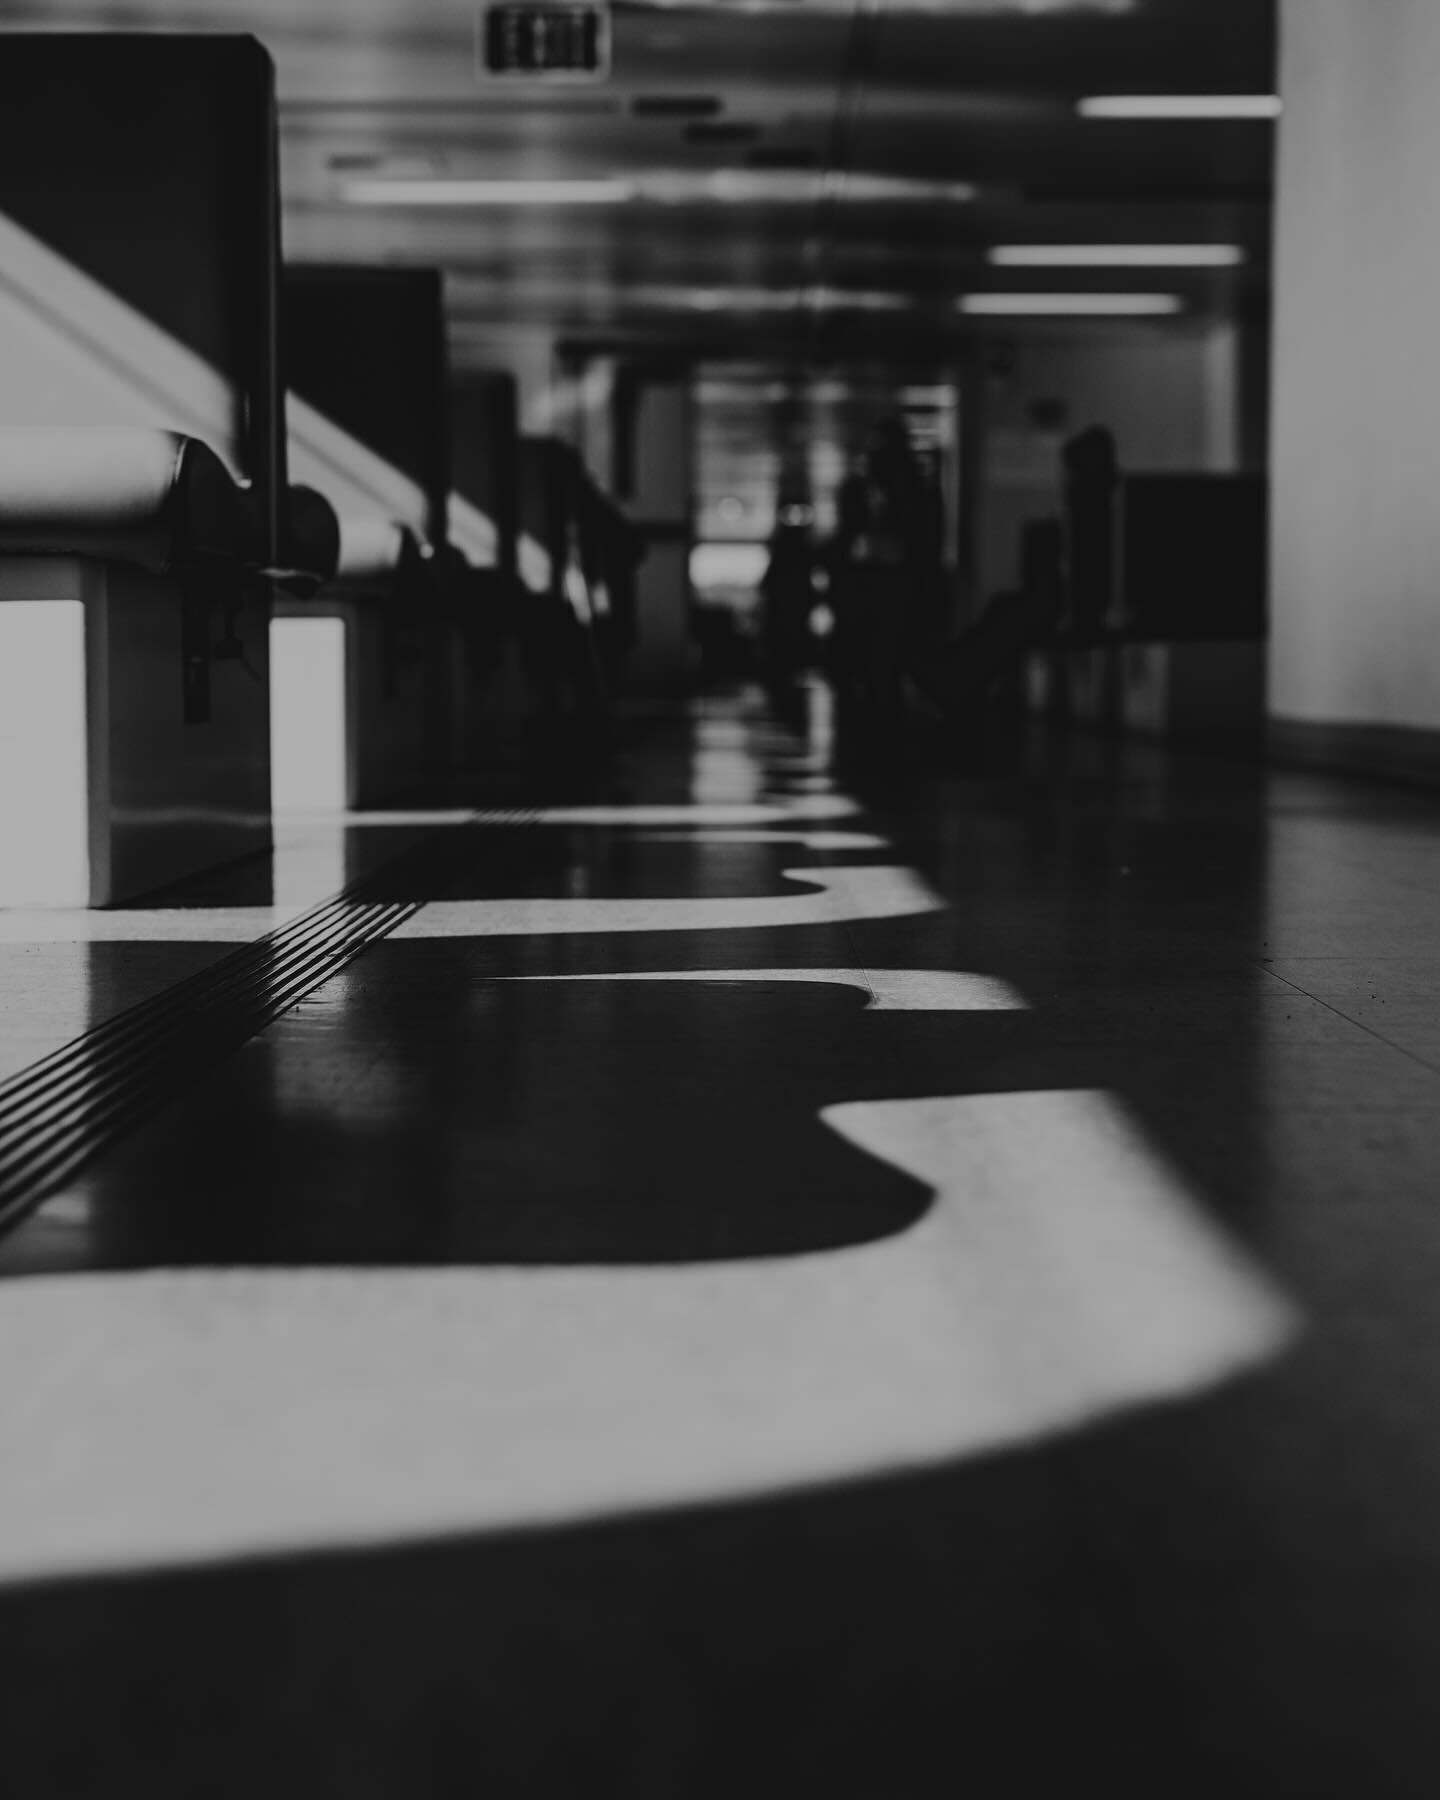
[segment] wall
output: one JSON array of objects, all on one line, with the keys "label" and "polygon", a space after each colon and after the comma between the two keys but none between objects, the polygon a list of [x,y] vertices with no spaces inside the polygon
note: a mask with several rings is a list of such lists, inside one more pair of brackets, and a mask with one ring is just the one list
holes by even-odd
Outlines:
[{"label": "wall", "polygon": [[1437,169],[1440,165],[1440,7],[1432,0],[1286,0],[1282,10],[1282,119],[1279,148],[1273,398],[1271,713],[1307,725],[1440,728],[1440,375],[1435,326],[1440,314],[1440,231],[1437,227]]},{"label": "wall", "polygon": [[[1019,528],[1028,519],[1056,514],[1060,508],[1059,449],[1065,438],[1092,424],[1106,424],[1115,434],[1123,471],[1232,471],[1241,461],[1238,333],[1227,324],[1202,327],[1076,327],[1061,335],[1018,338],[981,353],[980,487],[976,520],[976,570],[979,601],[1017,581]],[[1038,422],[1031,410],[1039,403],[1058,403],[1062,415],[1052,423]]]}]

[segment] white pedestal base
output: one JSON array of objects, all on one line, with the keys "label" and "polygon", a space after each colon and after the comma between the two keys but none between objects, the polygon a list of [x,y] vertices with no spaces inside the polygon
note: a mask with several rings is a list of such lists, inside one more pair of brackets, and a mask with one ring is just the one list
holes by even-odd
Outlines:
[{"label": "white pedestal base", "polygon": [[184,596],[178,584],[125,566],[58,558],[15,558],[0,562],[0,876],[0,906],[104,906],[270,846],[267,605],[252,597],[235,621],[244,661],[213,656],[225,624],[218,605],[201,613],[209,654],[206,716],[187,723],[182,649]]},{"label": "white pedestal base", "polygon": [[362,808],[392,803],[420,784],[426,769],[426,677],[419,628],[386,618],[390,601],[377,597],[347,596],[306,602],[279,598],[270,630],[274,693],[271,747],[276,813]]}]

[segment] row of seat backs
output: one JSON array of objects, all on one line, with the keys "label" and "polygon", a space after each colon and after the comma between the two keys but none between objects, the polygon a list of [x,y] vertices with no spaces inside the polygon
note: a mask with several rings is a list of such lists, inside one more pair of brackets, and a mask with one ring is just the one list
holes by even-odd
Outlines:
[{"label": "row of seat backs", "polygon": [[1268,482],[1262,473],[1153,473],[1126,475],[1119,490],[1118,580],[1121,611],[1133,636],[1165,640],[1262,638],[1268,630]]},{"label": "row of seat backs", "polygon": [[[252,483],[268,559],[280,560],[287,459],[280,373],[280,230],[273,62],[257,40],[233,35],[6,34],[0,61],[0,213],[95,285],[94,341],[77,346],[87,357],[103,356],[107,325],[102,296],[152,322],[217,374],[228,390],[227,417],[213,421],[212,446],[239,477]],[[155,416],[168,396],[136,394],[133,405],[118,397],[109,424],[175,423]],[[4,410],[8,424],[80,422],[52,415],[30,418],[22,382],[6,380]],[[65,317],[68,331],[89,336],[82,306],[87,291],[77,283],[77,304]],[[14,295],[14,258],[4,270],[11,304],[45,303],[45,295]],[[137,388],[147,379],[144,369],[124,372]]]},{"label": "row of seat backs", "polygon": [[[434,270],[281,264],[274,68],[266,49],[251,37],[215,34],[7,33],[0,63],[0,213],[92,284],[97,314],[72,326],[99,341],[114,322],[105,307],[125,308],[153,324],[221,378],[226,412],[200,433],[239,478],[249,483],[261,535],[260,560],[281,568],[320,521],[314,495],[301,493],[293,522],[284,398],[287,386],[416,484],[425,498],[424,536],[442,546],[452,477],[496,524],[498,565],[513,574],[521,526],[548,551],[556,586],[563,580],[573,520],[583,541],[614,543],[624,532],[622,515],[592,486],[572,448],[548,438],[517,440],[515,390],[509,375],[467,375],[450,394],[441,277]],[[130,369],[134,408],[96,421],[91,400],[84,422],[154,425],[172,402],[187,422],[201,402],[192,394],[154,392],[157,383],[185,382],[168,363],[162,374]],[[6,381],[5,424],[56,424],[42,393],[30,418]]]},{"label": "row of seat backs", "polygon": [[550,561],[552,592],[563,592],[564,572],[573,550],[588,581],[609,580],[630,570],[643,556],[643,539],[618,504],[598,485],[574,447],[553,436],[524,436],[519,443],[520,527],[542,547]]},{"label": "row of seat backs", "polygon": [[[1156,471],[1126,473],[1119,465],[1112,433],[1094,426],[1068,441],[1063,450],[1066,474],[1063,532],[1058,529],[1053,552],[1064,571],[1067,632],[1077,639],[1097,639],[1117,632],[1138,640],[1237,639],[1263,637],[1267,628],[1268,482],[1261,472]],[[1021,553],[1043,567],[1050,551],[1041,522]],[[1021,585],[1028,591],[1037,584],[1025,575]]]},{"label": "row of seat backs", "polygon": [[[10,331],[11,355],[0,348],[0,423],[13,426],[167,426],[208,444],[250,491],[248,508],[260,523],[259,563],[284,568],[323,525],[314,494],[300,493],[292,516],[284,394],[288,385],[417,484],[424,496],[425,518],[413,522],[434,545],[444,543],[450,478],[443,303],[438,271],[281,266],[274,66],[263,45],[246,35],[6,33],[0,64],[0,213],[12,238],[0,263],[0,299],[20,325],[27,310],[79,371],[69,394],[50,368],[25,369],[30,334]],[[62,280],[67,303],[54,304]]]},{"label": "row of seat backs", "polygon": [[495,524],[497,537],[496,565],[499,573],[512,583],[518,576],[518,544],[520,524],[519,417],[517,386],[511,373],[491,370],[467,370],[451,375],[450,387],[452,478],[457,491],[477,506]]},{"label": "row of seat backs", "polygon": [[451,463],[445,318],[441,274],[435,269],[305,264],[285,267],[282,290],[282,371],[288,388],[414,483],[423,499],[423,517],[407,521],[435,548],[446,542]]}]

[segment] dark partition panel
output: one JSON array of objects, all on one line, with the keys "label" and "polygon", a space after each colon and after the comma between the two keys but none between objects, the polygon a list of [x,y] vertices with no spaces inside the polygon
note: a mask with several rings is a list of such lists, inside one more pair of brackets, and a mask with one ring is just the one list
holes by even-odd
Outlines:
[{"label": "dark partition panel", "polygon": [[[285,450],[276,376],[279,235],[272,63],[262,46],[252,38],[223,35],[22,33],[0,36],[0,212],[211,364],[234,387],[235,429],[231,449],[267,507],[272,554],[277,544],[277,498],[284,486]],[[159,400],[154,425],[171,426]]]},{"label": "dark partition panel", "polygon": [[499,538],[498,568],[513,578],[517,565],[519,474],[518,405],[515,379],[503,371],[473,371],[456,378],[451,385],[451,438],[453,483],[457,492],[484,511],[496,525]]},{"label": "dark partition panel", "polygon": [[423,488],[428,509],[427,536],[437,545],[446,539],[446,503],[451,484],[446,352],[442,278],[438,270],[302,264],[286,267],[283,294],[283,371],[287,387]]},{"label": "dark partition panel", "polygon": [[1267,526],[1268,486],[1264,476],[1245,474],[1152,474],[1126,477],[1121,486],[1120,564],[1123,608],[1128,631],[1137,636],[1164,639],[1261,637],[1267,626]]}]

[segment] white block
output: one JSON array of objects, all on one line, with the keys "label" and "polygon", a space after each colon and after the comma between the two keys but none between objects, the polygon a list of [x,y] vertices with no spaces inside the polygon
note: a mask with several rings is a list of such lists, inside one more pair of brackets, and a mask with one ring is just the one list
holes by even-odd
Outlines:
[{"label": "white block", "polygon": [[185,717],[182,641],[183,595],[178,584],[126,566],[41,557],[0,559],[0,845],[0,906],[107,906],[270,846],[268,598],[252,594],[232,621],[244,657],[213,655],[228,625],[213,597],[207,617],[211,648],[208,715],[192,722]]},{"label": "white block", "polygon": [[346,619],[336,615],[303,616],[287,611],[273,618],[270,626],[272,806],[277,815],[316,810],[336,811],[347,805],[347,776]]}]

